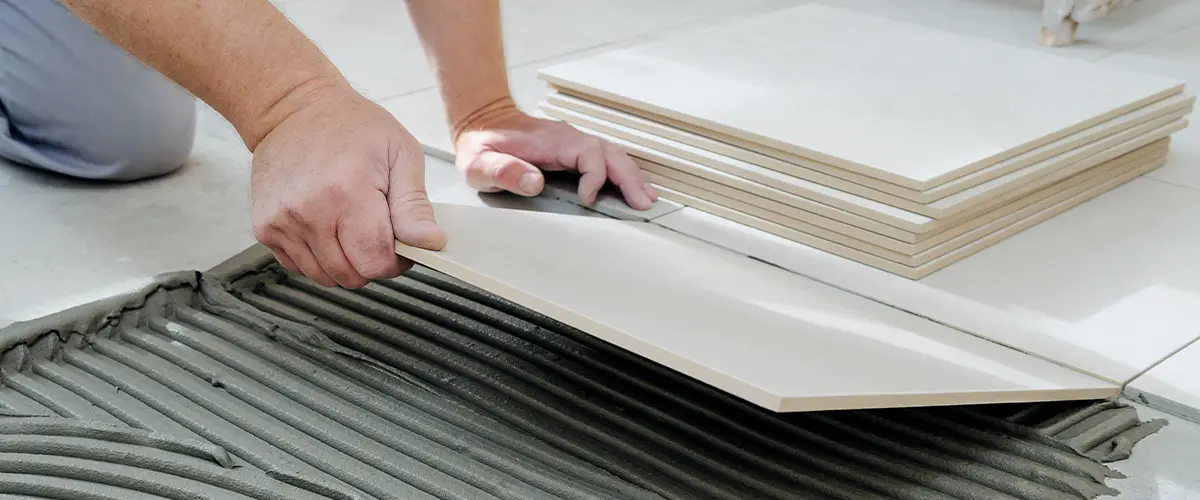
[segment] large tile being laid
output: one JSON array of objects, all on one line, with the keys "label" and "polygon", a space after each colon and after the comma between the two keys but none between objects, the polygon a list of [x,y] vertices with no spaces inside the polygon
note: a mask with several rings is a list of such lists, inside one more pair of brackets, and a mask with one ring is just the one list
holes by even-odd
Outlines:
[{"label": "large tile being laid", "polygon": [[780,150],[915,189],[927,189],[1183,90],[1181,81],[1048,55],[813,4],[715,26],[701,31],[546,68],[540,74],[554,86],[616,102],[756,143],[765,151]]},{"label": "large tile being laid", "polygon": [[[1200,24],[1189,28],[1165,35],[1153,41],[1102,60],[1101,64],[1196,82],[1200,80],[1200,35]],[[1166,167],[1149,175],[1155,178],[1200,190],[1200,130],[1190,127],[1176,134],[1177,140],[1173,143],[1171,161]],[[1196,3],[1197,9],[1200,10],[1200,3]]]},{"label": "large tile being laid", "polygon": [[[1200,422],[1200,344],[1194,343],[1167,358],[1159,364],[1130,382],[1125,389],[1126,394],[1147,404]],[[1197,335],[1200,336],[1200,326],[1193,325],[1197,330]]]},{"label": "large tile being laid", "polygon": [[976,335],[1123,384],[1200,335],[1200,235],[1191,230],[1200,211],[1200,192],[1142,177],[1023,232],[920,281],[913,281],[695,210],[684,209],[657,219],[656,223],[773,264],[830,285],[911,312]]},{"label": "large tile being laid", "polygon": [[1109,397],[1114,385],[812,281],[651,224],[464,205],[438,204],[434,208],[440,225],[447,231],[451,241],[444,251],[432,252],[399,245],[397,253],[573,326],[585,332],[773,411],[788,411]]}]

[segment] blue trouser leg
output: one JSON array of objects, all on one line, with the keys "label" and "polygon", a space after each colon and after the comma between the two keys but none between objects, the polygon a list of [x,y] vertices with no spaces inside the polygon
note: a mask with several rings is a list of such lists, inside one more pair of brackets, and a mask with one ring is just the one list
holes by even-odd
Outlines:
[{"label": "blue trouser leg", "polygon": [[181,167],[191,150],[196,128],[196,103],[192,95],[108,41],[57,0],[0,0],[0,157],[21,164],[83,178],[111,180],[133,180],[165,174]]}]

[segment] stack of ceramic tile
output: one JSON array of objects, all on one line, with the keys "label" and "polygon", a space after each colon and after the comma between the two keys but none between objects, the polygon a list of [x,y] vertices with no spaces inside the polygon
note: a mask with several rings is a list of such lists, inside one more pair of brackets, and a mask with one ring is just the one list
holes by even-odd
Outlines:
[{"label": "stack of ceramic tile", "polygon": [[545,113],[617,143],[635,158],[667,199],[915,280],[927,275],[1118,186],[1165,163],[1170,134],[1185,128],[1194,100],[1181,82],[956,35],[823,6],[810,4],[702,29],[544,69],[540,75],[553,89],[541,107]]}]

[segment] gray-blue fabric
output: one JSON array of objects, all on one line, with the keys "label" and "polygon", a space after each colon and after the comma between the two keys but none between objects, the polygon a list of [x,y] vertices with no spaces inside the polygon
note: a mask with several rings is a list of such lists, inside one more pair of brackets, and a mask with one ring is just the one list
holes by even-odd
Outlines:
[{"label": "gray-blue fabric", "polygon": [[196,125],[196,98],[106,39],[57,0],[0,0],[0,157],[13,162],[81,178],[109,180],[133,180],[165,174],[181,166],[192,148]]}]

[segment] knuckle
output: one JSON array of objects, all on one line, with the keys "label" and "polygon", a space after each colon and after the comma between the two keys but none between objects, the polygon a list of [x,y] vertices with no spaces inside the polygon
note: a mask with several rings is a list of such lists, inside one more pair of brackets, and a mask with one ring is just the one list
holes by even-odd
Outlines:
[{"label": "knuckle", "polygon": [[426,188],[422,187],[415,187],[404,191],[399,194],[392,200],[395,205],[403,207],[418,205],[423,205],[428,199],[428,193]]},{"label": "knuckle", "polygon": [[357,274],[352,268],[344,267],[340,266],[330,270],[331,277],[339,284],[347,288],[357,288],[365,285],[365,279]]},{"label": "knuckle", "polygon": [[339,206],[344,204],[353,198],[353,187],[344,182],[333,182],[325,184],[313,202],[314,205],[323,206],[330,204],[335,206]]},{"label": "knuckle", "polygon": [[283,226],[303,219],[307,204],[303,199],[293,198],[282,200],[278,210],[273,214],[272,223],[279,226]]},{"label": "knuckle", "polygon": [[397,258],[377,255],[373,255],[368,257],[361,263],[359,271],[363,278],[372,279],[388,278],[393,272]]},{"label": "knuckle", "polygon": [[257,240],[267,246],[271,246],[277,242],[278,234],[274,226],[267,219],[257,219],[252,221],[252,230]]}]

